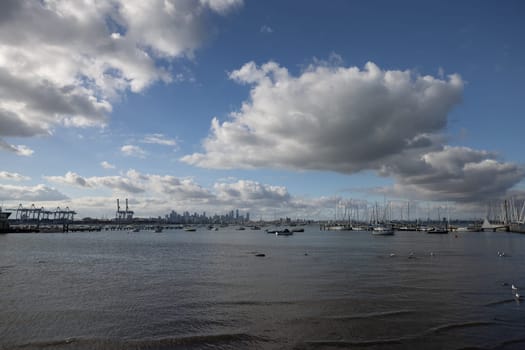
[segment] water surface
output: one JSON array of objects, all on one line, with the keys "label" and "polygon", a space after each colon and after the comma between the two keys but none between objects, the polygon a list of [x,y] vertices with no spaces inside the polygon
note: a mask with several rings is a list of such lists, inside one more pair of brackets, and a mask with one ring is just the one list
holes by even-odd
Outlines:
[{"label": "water surface", "polygon": [[[392,237],[377,237],[365,232],[340,232],[320,231],[316,225],[290,237],[279,237],[260,231],[224,229],[215,232],[201,228],[194,232],[176,230],[157,233],[145,231],[137,233],[117,232],[54,234],[0,234],[0,349],[7,349],[295,349],[331,349],[335,348],[400,349],[412,348],[439,349],[483,348],[525,349],[525,306],[512,296],[510,284],[521,285],[525,296],[525,235],[502,233],[467,233],[436,235],[413,232],[398,232]],[[506,257],[498,257],[498,251],[505,252]],[[255,253],[264,253],[266,257],[256,257]]]}]

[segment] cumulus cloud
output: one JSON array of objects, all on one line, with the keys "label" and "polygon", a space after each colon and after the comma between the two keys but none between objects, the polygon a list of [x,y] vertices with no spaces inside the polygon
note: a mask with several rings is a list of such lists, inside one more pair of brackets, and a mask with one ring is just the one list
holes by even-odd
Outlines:
[{"label": "cumulus cloud", "polygon": [[[337,217],[368,219],[372,211],[370,203],[365,200],[344,198],[340,196],[322,197],[301,197],[290,194],[287,187],[261,183],[253,180],[239,179],[229,179],[219,180],[209,188],[204,187],[191,178],[183,178],[170,175],[147,174],[132,169],[118,176],[85,177],[73,172],[69,172],[62,176],[45,176],[46,180],[55,184],[73,186],[87,193],[100,193],[100,189],[110,189],[111,196],[95,197],[76,195],[69,205],[81,215],[108,215],[114,208],[115,198],[130,198],[129,203],[138,216],[156,216],[166,214],[173,210],[182,211],[216,213],[225,213],[236,208],[251,213],[253,218],[274,219],[280,217],[330,219],[334,219],[334,208],[337,208]],[[490,176],[495,178],[498,184],[517,177],[502,162],[496,171],[480,170],[486,166],[483,159],[487,154],[470,150],[471,165],[462,170],[457,165],[452,165],[457,157],[452,154],[461,150],[446,149],[444,154],[437,152],[428,158],[432,168],[420,172],[420,185],[413,185],[418,181],[407,178],[406,183],[399,180],[395,188],[377,189],[382,193],[393,197],[411,190],[415,197],[436,200],[450,199],[450,194],[441,192],[437,186],[430,192],[428,183],[434,186],[435,180],[425,180],[435,171],[449,171],[448,177],[443,175],[442,185],[444,189],[459,178],[459,183],[474,188],[465,181],[465,175],[458,175],[454,178],[451,174],[463,171],[474,177]],[[476,193],[473,189],[472,196],[456,197],[457,203],[454,209],[455,218],[461,213],[477,216],[482,215],[485,208],[480,207],[478,202],[468,202]],[[422,205],[413,200],[409,206],[412,217],[427,217],[428,213],[428,204]],[[390,202],[396,218],[407,206],[406,201]],[[497,191],[498,186],[508,186],[496,184],[484,192],[487,196]],[[16,191],[6,192],[4,185],[4,200],[14,199],[8,197]],[[389,169],[399,175],[403,170]],[[442,213],[451,207],[442,205]],[[469,193],[462,189],[455,192]],[[446,160],[437,162],[438,157]],[[485,187],[487,182],[480,181]]]},{"label": "cumulus cloud", "polygon": [[34,152],[33,150],[28,147],[24,145],[13,145],[8,143],[1,139],[0,140],[0,150],[2,150],[14,153],[21,156],[31,156]]},{"label": "cumulus cloud", "polygon": [[63,176],[45,176],[44,178],[48,181],[59,184],[95,189],[100,188],[107,188],[116,192],[132,194],[139,194],[144,193],[164,196],[168,196],[175,199],[185,199],[190,198],[194,199],[211,198],[210,192],[194,182],[192,179],[184,178],[179,178],[169,175],[144,174],[132,169],[122,175],[114,176],[105,176],[83,177],[74,172],[68,172]]},{"label": "cumulus cloud", "polygon": [[232,114],[230,119],[221,123],[217,118],[213,118],[210,134],[203,144],[205,152],[188,155],[181,159],[187,163],[209,168],[240,168],[263,167],[322,170],[336,171],[350,174],[364,169],[377,169],[393,156],[415,149],[425,149],[434,146],[434,140],[446,125],[448,112],[462,99],[463,82],[459,76],[453,75],[444,80],[429,76],[420,76],[409,71],[383,70],[371,62],[367,63],[364,68],[333,66],[322,63],[313,64],[297,77],[290,75],[287,69],[274,62],[268,62],[260,67],[251,62],[230,73],[230,78],[240,83],[251,85],[250,100],[243,103],[240,110]]},{"label": "cumulus cloud", "polygon": [[176,146],[178,142],[174,139],[167,138],[165,135],[156,133],[158,134],[150,134],[145,136],[142,141],[143,143],[154,144],[169,146]]},{"label": "cumulus cloud", "polygon": [[382,171],[385,175],[392,175],[397,180],[393,188],[386,190],[391,193],[405,196],[409,195],[416,198],[441,201],[471,202],[499,198],[525,177],[525,170],[516,164],[499,161],[495,154],[485,151],[474,150],[466,147],[457,147],[445,146],[442,150],[426,153],[418,159],[402,159],[385,167]]},{"label": "cumulus cloud", "polygon": [[21,181],[25,181],[30,180],[30,177],[25,176],[18,173],[9,172],[5,171],[0,171],[0,180],[4,180]]},{"label": "cumulus cloud", "polygon": [[180,79],[179,73],[174,74],[166,68],[169,64],[163,64],[179,57],[191,57],[206,37],[209,15],[226,13],[242,4],[242,0],[154,0],[146,2],[138,0],[76,1],[59,0],[55,1],[10,0],[0,3],[0,148],[23,155],[27,153],[27,147],[10,145],[3,139],[7,137],[26,137],[51,134],[54,126],[58,125],[82,127],[104,125],[112,107],[112,102],[124,91],[140,92],[159,79],[166,82]]},{"label": "cumulus cloud", "polygon": [[488,152],[445,145],[445,132],[449,111],[462,100],[463,82],[459,75],[453,74],[445,78],[442,70],[439,77],[425,76],[409,71],[385,70],[370,62],[362,69],[355,67],[343,67],[341,57],[335,56],[328,61],[316,60],[297,76],[291,75],[288,70],[272,61],[259,66],[251,61],[228,75],[233,81],[251,86],[249,99],[224,122],[213,117],[210,133],[203,143],[204,152],[187,155],[181,159],[186,163],[209,168],[283,168],[299,170],[321,170],[351,174],[364,170],[373,170],[384,176],[391,176],[397,181],[390,193],[427,199],[469,201],[488,195],[503,195],[525,176],[522,168],[515,164],[498,161],[494,155]]},{"label": "cumulus cloud", "polygon": [[79,175],[73,172],[68,172],[63,176],[44,176],[44,179],[51,182],[69,185],[77,185],[83,187],[91,187],[86,180],[86,179]]},{"label": "cumulus cloud", "polygon": [[148,153],[141,148],[141,147],[133,145],[125,145],[121,147],[121,151],[124,155],[129,156],[137,157],[140,158],[144,158],[147,154]]},{"label": "cumulus cloud", "polygon": [[60,192],[56,189],[41,184],[34,186],[24,186],[4,185],[0,184],[0,200],[13,200],[42,201],[46,201],[61,200],[68,199],[68,197]]},{"label": "cumulus cloud", "polygon": [[86,178],[81,176],[74,172],[68,172],[63,176],[44,176],[45,180],[55,183],[65,185],[75,186],[87,188],[92,188],[105,187],[117,191],[121,191],[127,193],[141,193],[145,191],[145,189],[140,182],[136,181],[132,178],[128,177],[120,176],[92,177]]},{"label": "cumulus cloud", "polygon": [[[277,208],[281,214],[305,213],[309,211],[318,212],[324,210],[320,206],[323,201],[314,201],[310,206],[307,200],[294,198],[285,187],[266,184],[251,180],[218,181],[209,189],[202,186],[193,179],[177,177],[170,175],[148,174],[131,169],[125,173],[117,176],[93,177],[84,177],[74,172],[68,172],[62,176],[45,176],[44,179],[58,185],[74,186],[89,191],[96,191],[102,189],[110,189],[115,197],[125,195],[133,199],[136,206],[141,207],[144,212],[153,213],[157,210],[167,210],[175,207],[179,210],[205,210],[219,213],[236,208],[240,208],[263,215],[273,216]],[[108,205],[113,206],[113,201],[106,199],[106,203],[100,207],[105,209]],[[328,208],[334,208],[331,200]],[[101,204],[100,199],[95,202]]]},{"label": "cumulus cloud", "polygon": [[112,164],[106,161],[103,161],[99,164],[103,167],[101,168],[108,169],[114,169],[116,168],[115,165]]},{"label": "cumulus cloud", "polygon": [[252,206],[257,203],[259,205],[277,204],[281,205],[291,200],[291,197],[286,188],[282,186],[275,186],[263,184],[255,181],[245,180],[239,180],[233,183],[219,182],[214,185],[214,190],[218,201],[226,202],[233,202],[242,203],[243,206]]}]

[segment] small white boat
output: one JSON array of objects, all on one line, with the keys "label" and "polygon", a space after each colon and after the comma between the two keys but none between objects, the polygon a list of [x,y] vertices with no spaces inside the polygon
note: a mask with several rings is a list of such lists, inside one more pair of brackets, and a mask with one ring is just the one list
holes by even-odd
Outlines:
[{"label": "small white boat", "polygon": [[394,230],[391,228],[390,228],[383,226],[374,226],[372,230],[372,235],[383,236],[387,236],[394,235]]},{"label": "small white boat", "polygon": [[187,232],[195,232],[196,230],[196,228],[189,226],[185,227],[182,229]]},{"label": "small white boat", "polygon": [[433,227],[425,232],[427,232],[427,234],[448,234],[449,232],[449,230],[445,228],[437,227]]}]

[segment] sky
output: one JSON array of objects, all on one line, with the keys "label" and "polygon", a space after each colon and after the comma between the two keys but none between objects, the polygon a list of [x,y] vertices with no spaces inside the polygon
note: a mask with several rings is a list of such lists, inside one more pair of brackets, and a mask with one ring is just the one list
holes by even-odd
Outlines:
[{"label": "sky", "polygon": [[525,115],[525,22],[525,4],[521,1],[332,1],[176,0],[41,0],[8,0],[0,2],[0,205],[4,208],[24,207],[69,208],[78,212],[77,217],[115,217],[116,199],[129,199],[130,207],[140,217],[163,216],[173,210],[222,215],[234,209],[265,220],[281,217],[323,219],[343,218],[376,203],[389,204],[398,218],[408,214],[403,208],[412,207],[412,216],[436,216],[436,208],[445,208],[457,218],[483,217],[489,203],[502,198],[525,198]]}]

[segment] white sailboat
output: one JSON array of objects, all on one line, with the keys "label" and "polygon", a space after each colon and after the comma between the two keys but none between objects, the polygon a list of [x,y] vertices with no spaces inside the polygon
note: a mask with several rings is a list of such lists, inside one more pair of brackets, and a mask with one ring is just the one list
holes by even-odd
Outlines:
[{"label": "white sailboat", "polygon": [[384,223],[386,220],[386,209],[387,211],[386,204],[383,213],[382,221],[380,224],[379,219],[379,209],[377,204],[376,202],[375,212],[375,216],[373,212],[375,221],[372,225],[372,235],[379,236],[389,236],[394,235],[394,230],[391,225],[385,225]]}]

